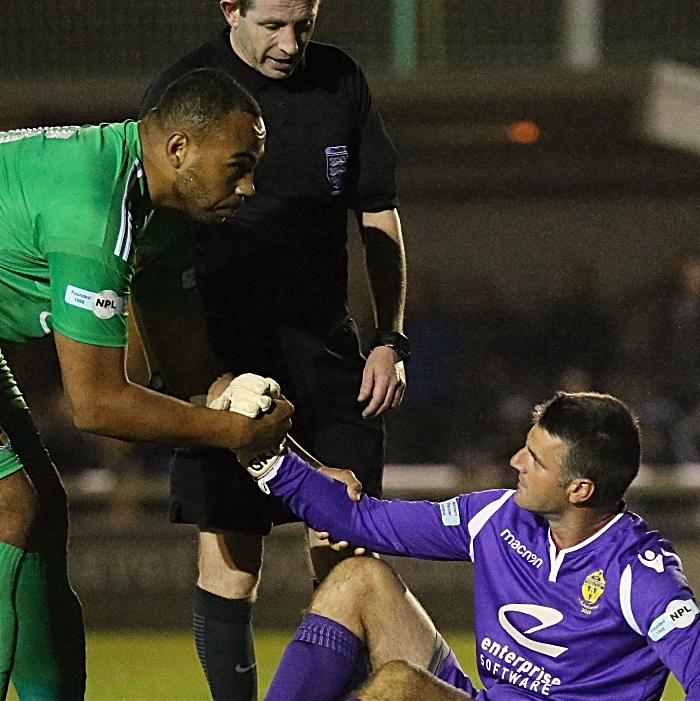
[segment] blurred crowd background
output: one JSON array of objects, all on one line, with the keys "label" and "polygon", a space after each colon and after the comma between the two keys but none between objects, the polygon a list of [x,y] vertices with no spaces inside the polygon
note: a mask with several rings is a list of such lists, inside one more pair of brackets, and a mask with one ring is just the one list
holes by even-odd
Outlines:
[{"label": "blurred crowd background", "polygon": [[[700,489],[700,76],[700,4],[691,0],[323,0],[315,39],[345,48],[366,70],[387,129],[400,153],[399,192],[410,269],[406,329],[412,348],[405,405],[389,419],[388,463],[395,465],[452,465],[470,486],[508,484],[508,458],[522,444],[533,405],[559,390],[595,390],[617,394],[635,409],[643,426],[645,467],[638,485],[648,487],[653,522],[654,505],[693,515],[697,509]],[[109,0],[98,4],[81,0],[4,0],[0,36],[0,129],[135,118],[143,92],[163,68],[225,27],[216,0]],[[162,450],[79,434],[71,428],[50,340],[29,346],[2,346],[25,392],[55,460],[70,485],[77,512],[81,495],[108,494],[115,523],[134,522],[151,496],[163,506],[168,457]],[[351,272],[350,307],[368,341],[373,333],[360,247],[356,236],[350,240]],[[697,536],[695,517],[686,520],[685,537]],[[154,490],[133,491],[136,484],[155,484]]]},{"label": "blurred crowd background", "polygon": [[[388,2],[325,0],[315,38],[346,48],[367,71],[401,158],[400,183],[410,274],[407,329],[413,348],[405,407],[390,419],[389,461],[395,463],[452,463],[469,472],[496,465],[507,472],[507,458],[520,445],[532,405],[558,389],[592,389],[619,394],[635,408],[644,426],[646,465],[684,465],[684,480],[700,483],[700,334],[700,243],[698,239],[698,160],[693,154],[658,145],[643,129],[653,71],[659,60],[700,61],[700,8],[690,0],[654,3],[649,0],[530,0],[519,4],[494,0],[395,0]],[[143,91],[162,68],[224,27],[215,0],[182,0],[143,3],[125,0],[94,4],[76,0],[33,4],[7,0],[0,32],[0,128],[133,118]],[[107,486],[122,471],[155,474],[167,469],[167,457],[156,451],[72,433],[55,371],[46,374],[48,347],[9,355],[63,473],[83,474],[86,485]],[[372,333],[371,309],[367,309],[359,251],[355,250],[351,309],[368,337]]]}]

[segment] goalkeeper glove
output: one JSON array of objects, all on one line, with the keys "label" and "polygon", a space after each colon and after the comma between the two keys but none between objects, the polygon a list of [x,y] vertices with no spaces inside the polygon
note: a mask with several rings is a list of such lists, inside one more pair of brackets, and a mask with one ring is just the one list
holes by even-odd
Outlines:
[{"label": "goalkeeper glove", "polygon": [[235,378],[218,398],[208,404],[209,408],[217,410],[230,410],[253,419],[272,407],[272,400],[281,396],[279,384],[271,378],[266,378],[250,373],[246,373]]},{"label": "goalkeeper glove", "polygon": [[250,452],[243,449],[236,450],[236,456],[240,464],[246,469],[256,482],[261,490],[266,494],[270,495],[270,490],[264,479],[267,476],[270,480],[274,475],[270,474],[279,464],[283,456],[287,453],[287,448],[284,442],[274,450],[262,453]]}]

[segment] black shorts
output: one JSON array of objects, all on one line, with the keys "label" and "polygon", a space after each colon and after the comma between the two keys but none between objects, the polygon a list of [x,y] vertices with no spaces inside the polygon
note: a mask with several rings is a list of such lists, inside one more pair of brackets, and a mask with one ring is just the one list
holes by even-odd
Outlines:
[{"label": "black shorts", "polygon": [[[283,392],[295,405],[291,434],[299,444],[326,465],[352,469],[363,484],[364,492],[373,496],[381,496],[385,438],[383,419],[364,420],[361,415],[364,405],[357,402],[364,364],[356,327],[352,319],[345,319],[323,337],[288,328],[281,328],[254,338],[238,336],[239,347],[238,364],[229,363],[237,374],[246,371],[272,377],[279,381]],[[265,495],[237,462],[233,453],[224,449],[175,452],[171,465],[171,522],[192,523],[204,528],[213,528],[264,535],[268,534],[273,526],[298,520],[277,498]],[[252,348],[260,350],[245,361],[245,351]]]}]

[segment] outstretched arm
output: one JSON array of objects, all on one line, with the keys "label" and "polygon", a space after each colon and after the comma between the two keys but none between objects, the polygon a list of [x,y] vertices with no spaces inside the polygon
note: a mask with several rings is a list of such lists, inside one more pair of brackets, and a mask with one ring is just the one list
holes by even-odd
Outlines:
[{"label": "outstretched arm", "polygon": [[178,447],[205,446],[235,449],[245,446],[259,446],[265,451],[280,444],[290,427],[292,407],[285,399],[277,400],[274,410],[253,420],[234,412],[220,412],[192,405],[180,400],[157,393],[128,381],[125,370],[125,348],[96,346],[75,341],[57,332],[55,336],[65,391],[71,407],[76,427],[90,432],[131,441],[149,441]]},{"label": "outstretched arm", "polygon": [[469,560],[469,542],[464,507],[465,497],[442,504],[427,501],[409,502],[397,500],[387,501],[363,496],[359,502],[352,501],[347,495],[345,485],[312,468],[298,456],[288,453],[278,461],[276,467],[263,478],[273,494],[282,498],[287,506],[308,525],[318,531],[330,532],[332,540],[349,542],[358,547],[362,547],[382,554],[401,555],[434,560]]}]

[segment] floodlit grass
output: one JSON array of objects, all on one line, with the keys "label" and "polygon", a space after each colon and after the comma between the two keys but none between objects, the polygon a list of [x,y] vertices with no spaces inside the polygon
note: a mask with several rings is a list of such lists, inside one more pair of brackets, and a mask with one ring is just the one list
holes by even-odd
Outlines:
[{"label": "floodlit grass", "polygon": [[[209,701],[210,697],[191,637],[186,633],[93,633],[88,636],[88,676],[87,701]],[[292,633],[260,631],[256,633],[256,640],[261,698],[271,679],[286,642],[290,639]],[[469,675],[475,677],[474,642],[472,635],[446,634],[446,638]],[[662,701],[681,701],[685,696],[675,679],[670,681]],[[8,699],[16,701],[16,695],[12,691]]]}]

